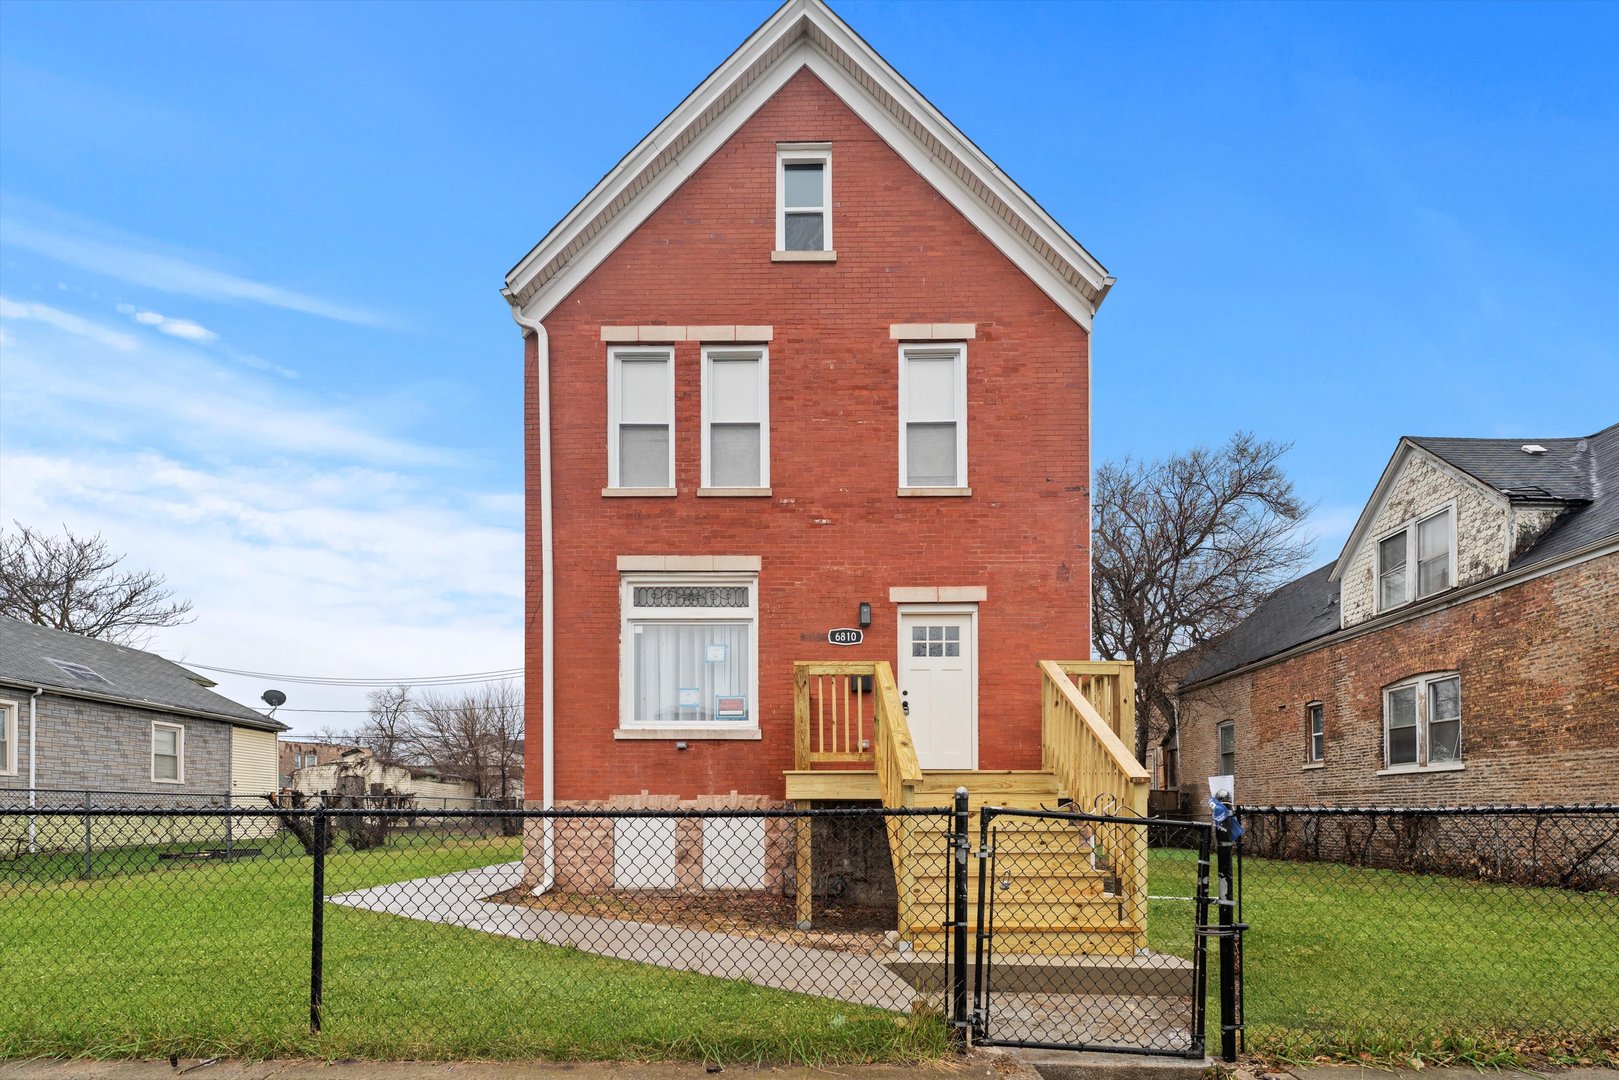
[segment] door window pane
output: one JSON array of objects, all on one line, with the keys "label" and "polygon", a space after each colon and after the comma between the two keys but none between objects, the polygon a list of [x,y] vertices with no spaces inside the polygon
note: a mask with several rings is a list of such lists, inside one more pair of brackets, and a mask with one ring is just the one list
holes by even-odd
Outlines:
[{"label": "door window pane", "polygon": [[907,487],[953,487],[958,485],[957,470],[957,426],[953,423],[912,423],[907,425]]}]

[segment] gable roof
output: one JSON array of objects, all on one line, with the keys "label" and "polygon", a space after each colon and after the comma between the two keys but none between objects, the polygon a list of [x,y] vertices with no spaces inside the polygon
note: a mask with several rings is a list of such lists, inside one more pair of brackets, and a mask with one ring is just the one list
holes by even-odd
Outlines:
[{"label": "gable roof", "polygon": [[[214,682],[152,653],[0,616],[0,683],[29,688],[41,688],[65,695],[112,701],[160,711],[178,712],[273,732],[288,730],[286,725],[208,689]],[[88,677],[79,668],[89,668]]]},{"label": "gable roof", "polygon": [[543,318],[798,71],[808,67],[1035,283],[1085,328],[1114,281],[1106,269],[821,0],[788,0],[629,153],[508,273],[503,295],[530,318]]},{"label": "gable roof", "polygon": [[1190,686],[1304,643],[1336,632],[1340,626],[1337,584],[1332,579],[1333,564],[1329,563],[1279,588],[1260,604],[1250,616],[1209,645],[1206,655],[1185,676],[1181,685]]}]

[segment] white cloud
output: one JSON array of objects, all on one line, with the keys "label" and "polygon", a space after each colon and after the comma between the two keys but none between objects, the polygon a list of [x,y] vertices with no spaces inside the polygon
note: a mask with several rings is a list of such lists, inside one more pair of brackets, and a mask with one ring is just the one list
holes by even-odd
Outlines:
[{"label": "white cloud", "polygon": [[155,311],[134,311],[131,317],[138,323],[153,327],[163,333],[185,340],[204,343],[217,341],[219,335],[191,320],[170,318]]},{"label": "white cloud", "polygon": [[136,346],[135,339],[130,335],[103,327],[84,318],[45,304],[34,302],[17,301],[0,296],[0,319],[38,322],[79,338],[122,351],[133,350]]},{"label": "white cloud", "polygon": [[377,313],[232,274],[184,258],[147,249],[125,241],[111,241],[56,232],[9,218],[4,225],[5,243],[81,269],[164,292],[210,300],[244,301],[364,326],[382,326],[387,321]]}]

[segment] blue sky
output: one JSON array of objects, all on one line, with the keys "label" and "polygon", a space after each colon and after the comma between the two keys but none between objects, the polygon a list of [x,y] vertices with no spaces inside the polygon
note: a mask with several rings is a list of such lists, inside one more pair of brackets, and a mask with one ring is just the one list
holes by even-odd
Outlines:
[{"label": "blue sky", "polygon": [[[197,602],[198,620],[153,642],[167,656],[234,668],[347,676],[405,676],[514,667],[521,663],[520,349],[498,291],[504,271],[774,8],[772,4],[9,3],[0,17],[0,516],[97,531]],[[1295,444],[1287,464],[1315,514],[1321,559],[1334,554],[1400,433],[1552,437],[1593,432],[1619,417],[1619,80],[1611,64],[1619,7],[1599,4],[1287,5],[843,3],[836,9],[1120,279],[1095,324],[1095,456],[1158,455],[1247,428]],[[363,690],[297,688],[292,708],[359,709]],[[251,702],[263,681],[225,679],[222,688]],[[287,714],[301,729],[355,715]]]}]

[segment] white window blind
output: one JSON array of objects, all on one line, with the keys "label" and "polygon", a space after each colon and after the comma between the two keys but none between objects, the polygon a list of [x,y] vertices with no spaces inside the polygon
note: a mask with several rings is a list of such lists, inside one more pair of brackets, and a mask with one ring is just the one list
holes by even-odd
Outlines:
[{"label": "white window blind", "polygon": [[965,417],[965,347],[904,348],[901,352],[901,486],[917,488],[966,486]]},{"label": "white window blind", "polygon": [[183,728],[177,725],[158,723],[152,723],[152,779],[156,781],[183,782],[183,749],[184,735]]},{"label": "white window blind", "polygon": [[768,467],[768,357],[765,349],[704,349],[704,391],[703,486],[715,488],[756,488],[769,486]]},{"label": "white window blind", "polygon": [[673,488],[673,351],[665,349],[610,351],[610,383],[609,486],[620,488]]}]

